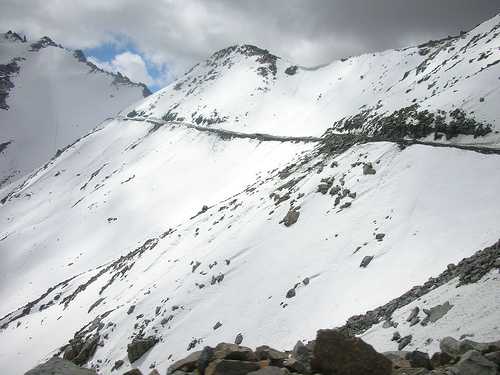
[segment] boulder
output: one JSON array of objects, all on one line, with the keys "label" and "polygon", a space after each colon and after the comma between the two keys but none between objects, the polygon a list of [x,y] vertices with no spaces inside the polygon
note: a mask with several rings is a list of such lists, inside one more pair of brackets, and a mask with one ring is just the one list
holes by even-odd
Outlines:
[{"label": "boulder", "polygon": [[235,344],[225,343],[221,343],[216,346],[214,350],[213,355],[216,359],[223,359],[245,361],[257,361],[257,358],[254,352],[249,348],[241,346]]},{"label": "boulder", "polygon": [[497,375],[497,365],[487,359],[479,352],[474,350],[470,350],[463,355],[460,359],[458,363],[451,368],[452,373],[455,375]]},{"label": "boulder", "polygon": [[459,341],[451,337],[448,336],[441,339],[440,344],[440,349],[442,353],[445,353],[452,357],[457,357],[460,353],[459,347],[460,343]]},{"label": "boulder", "polygon": [[124,363],[124,361],[122,360],[118,360],[116,361],[115,361],[114,365],[111,370],[112,371],[119,369]]},{"label": "boulder", "polygon": [[288,355],[285,353],[272,348],[268,346],[260,346],[256,348],[255,353],[256,358],[260,361],[265,360],[269,360],[271,366],[277,365],[281,366],[284,360],[288,358]]},{"label": "boulder", "polygon": [[245,375],[251,372],[256,371],[260,369],[258,362],[253,362],[232,360],[222,359],[217,359],[209,364],[205,371],[205,375]]},{"label": "boulder", "polygon": [[362,260],[360,264],[361,269],[362,268],[366,268],[371,261],[372,261],[374,257],[372,256],[365,256]]},{"label": "boulder", "polygon": [[95,352],[97,348],[97,346],[99,342],[99,335],[95,334],[90,337],[84,342],[83,346],[76,357],[72,360],[72,362],[80,366],[88,362]]},{"label": "boulder", "polygon": [[366,175],[372,175],[377,173],[373,167],[372,163],[364,163],[363,166],[363,174]]},{"label": "boulder", "polygon": [[197,351],[190,354],[186,357],[173,363],[174,364],[170,365],[167,371],[167,374],[171,374],[176,371],[191,372],[197,368],[199,359],[200,359],[202,351]]},{"label": "boulder", "polygon": [[434,368],[437,367],[449,364],[453,361],[453,359],[449,354],[442,352],[437,352],[432,355],[432,356],[430,360],[431,364]]},{"label": "boulder", "polygon": [[418,314],[420,310],[418,306],[414,308],[413,308],[408,318],[407,317],[407,322],[411,322],[416,318],[418,317]]},{"label": "boulder", "polygon": [[134,362],[141,357],[159,341],[155,336],[150,336],[146,338],[138,338],[134,339],[131,343],[127,345],[127,352],[130,363]]},{"label": "boulder", "polygon": [[493,351],[495,352],[491,352],[484,355],[487,359],[495,363],[500,367],[500,351]]},{"label": "boulder", "polygon": [[142,375],[142,373],[139,369],[135,368],[134,368],[122,374],[125,375]]},{"label": "boulder", "polygon": [[243,339],[243,336],[240,332],[235,338],[235,343],[236,345],[240,345],[242,343]]},{"label": "boulder", "polygon": [[408,353],[407,352],[405,359],[409,361],[411,367],[416,368],[425,368],[429,370],[432,370],[433,366],[432,365],[428,354],[420,351],[413,351]]},{"label": "boulder", "polygon": [[283,219],[283,221],[282,221],[286,227],[290,227],[292,225],[296,223],[300,215],[300,213],[299,211],[292,207],[287,213]]},{"label": "boulder", "polygon": [[412,335],[408,335],[403,337],[398,341],[398,350],[401,350],[405,348],[406,346],[410,344],[412,339]]},{"label": "boulder", "polygon": [[424,312],[427,316],[423,319],[421,324],[425,326],[429,322],[433,323],[442,318],[442,317],[454,306],[449,303],[449,301],[447,301],[443,304],[439,305],[433,307],[429,309],[423,309]]},{"label": "boulder", "polygon": [[282,368],[273,366],[270,366],[248,373],[248,375],[289,375],[290,373],[286,368]]},{"label": "boulder", "polygon": [[318,330],[313,353],[313,357],[311,363],[312,369],[325,375],[362,375],[366,374],[377,375],[390,375],[392,370],[392,365],[391,361],[381,354],[375,351],[372,346],[366,343],[359,338],[353,336],[349,336],[339,330],[333,329]]},{"label": "boulder", "polygon": [[82,368],[67,360],[62,359],[57,357],[53,357],[44,363],[39,365],[25,373],[25,375],[97,375],[96,371],[92,369],[88,369]]}]

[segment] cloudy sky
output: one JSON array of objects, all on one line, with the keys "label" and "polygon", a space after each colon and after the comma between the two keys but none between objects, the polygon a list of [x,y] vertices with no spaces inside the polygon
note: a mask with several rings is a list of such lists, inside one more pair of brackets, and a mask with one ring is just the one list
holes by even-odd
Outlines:
[{"label": "cloudy sky", "polygon": [[500,3],[496,0],[255,0],[157,0],[153,1],[123,0],[0,0],[0,23],[5,30],[11,29],[35,38],[46,35],[67,47],[83,49],[92,61],[110,70],[118,70],[135,80],[144,82],[154,89],[162,87],[195,63],[217,50],[234,44],[245,43],[255,44],[297,64],[309,66],[322,64],[345,56],[411,45],[457,33],[469,29],[500,12]]}]

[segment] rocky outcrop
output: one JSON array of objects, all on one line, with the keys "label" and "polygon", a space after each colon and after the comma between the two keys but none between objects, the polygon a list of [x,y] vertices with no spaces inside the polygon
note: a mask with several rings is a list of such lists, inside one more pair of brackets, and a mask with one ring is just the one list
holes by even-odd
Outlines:
[{"label": "rocky outcrop", "polygon": [[39,365],[25,373],[25,375],[97,375],[96,370],[89,369],[85,369],[78,366],[69,361],[57,357],[53,357],[46,362],[40,365]]},{"label": "rocky outcrop", "polygon": [[373,347],[356,337],[347,335],[340,330],[333,330],[330,329],[318,331],[313,353],[311,364],[314,371],[327,375],[347,374],[352,375],[362,375],[366,374],[379,375],[390,375],[392,370],[391,362],[381,354],[377,353]]},{"label": "rocky outcrop", "polygon": [[[390,319],[394,311],[416,300],[429,292],[453,279],[458,278],[458,286],[476,282],[493,269],[500,269],[500,240],[494,244],[477,252],[469,258],[465,258],[456,265],[449,265],[446,270],[436,277],[432,277],[422,285],[416,286],[411,289],[398,298],[392,300],[386,304],[364,314],[352,316],[342,328],[353,334],[360,334],[382,321]],[[453,307],[446,303],[442,306],[436,307],[425,312],[428,316],[420,323],[426,326],[432,319],[437,320]]]},{"label": "rocky outcrop", "polygon": [[155,336],[151,336],[146,338],[138,338],[134,339],[131,343],[127,345],[127,352],[130,363],[134,362],[140,358],[159,341]]}]

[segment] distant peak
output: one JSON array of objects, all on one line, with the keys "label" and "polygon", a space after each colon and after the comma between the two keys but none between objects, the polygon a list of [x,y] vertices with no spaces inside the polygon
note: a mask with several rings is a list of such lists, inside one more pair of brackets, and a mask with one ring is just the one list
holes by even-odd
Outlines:
[{"label": "distant peak", "polygon": [[38,51],[43,48],[50,46],[62,48],[62,46],[55,43],[50,37],[46,36],[44,36],[36,42],[31,44],[31,51]]},{"label": "distant peak", "polygon": [[4,38],[12,41],[26,42],[26,36],[21,37],[19,34],[10,30],[6,33],[4,34]]},{"label": "distant peak", "polygon": [[248,44],[241,45],[234,45],[220,50],[211,55],[211,59],[217,60],[224,59],[228,57],[233,54],[238,54],[243,55],[248,57],[255,56],[265,56],[274,60],[278,59],[279,57],[270,53],[268,49],[263,49],[254,45]]}]

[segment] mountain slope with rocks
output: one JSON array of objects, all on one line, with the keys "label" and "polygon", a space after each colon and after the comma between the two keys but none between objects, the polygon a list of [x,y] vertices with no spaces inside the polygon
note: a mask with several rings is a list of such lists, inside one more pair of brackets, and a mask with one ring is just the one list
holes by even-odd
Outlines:
[{"label": "mountain slope with rocks", "polygon": [[[215,54],[168,87],[121,111],[120,115],[106,121],[18,183],[0,189],[0,246],[3,256],[0,272],[0,368],[17,375],[56,355],[103,374],[155,368],[161,373],[185,355],[224,341],[254,347],[264,344],[283,350],[302,340],[311,340],[317,329],[346,325],[379,351],[396,350],[401,342],[392,339],[397,327],[402,338],[412,335],[408,348],[432,353],[438,350],[437,341],[465,323],[477,322],[458,334],[475,334],[474,341],[490,341],[500,336],[497,263],[500,213],[500,150],[495,100],[500,90],[499,15],[461,36],[416,47],[355,57],[316,69],[296,68],[262,49],[251,46],[230,47]],[[489,246],[487,270],[471,256]],[[465,257],[478,274],[458,288],[466,269]],[[418,80],[428,75],[428,84],[435,82],[436,95],[429,95]],[[323,91],[321,98],[329,98],[324,106],[314,99]],[[430,277],[439,279],[426,285]],[[438,277],[452,263],[447,273]]]},{"label": "mountain slope with rocks", "polygon": [[34,41],[30,41],[16,33],[10,31],[0,35],[0,187],[18,179],[37,168],[64,148],[86,134],[99,123],[107,118],[115,115],[126,106],[150,94],[149,90],[145,85],[132,82],[124,75],[105,72],[88,61],[82,51],[65,49],[47,37]]}]

